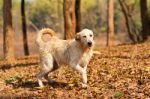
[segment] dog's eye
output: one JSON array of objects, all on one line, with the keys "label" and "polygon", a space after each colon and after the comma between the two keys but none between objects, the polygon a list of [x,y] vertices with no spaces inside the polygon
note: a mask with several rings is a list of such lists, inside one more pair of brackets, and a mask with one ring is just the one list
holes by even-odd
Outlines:
[{"label": "dog's eye", "polygon": [[86,36],[82,36],[85,38],[86,38]]},{"label": "dog's eye", "polygon": [[89,36],[92,37],[92,35]]}]

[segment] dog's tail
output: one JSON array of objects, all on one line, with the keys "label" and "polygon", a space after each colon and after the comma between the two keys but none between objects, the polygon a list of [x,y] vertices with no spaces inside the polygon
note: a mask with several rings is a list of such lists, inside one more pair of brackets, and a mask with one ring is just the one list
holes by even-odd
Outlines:
[{"label": "dog's tail", "polygon": [[51,29],[49,28],[45,28],[43,29],[38,32],[36,42],[39,46],[43,44],[44,42],[42,38],[42,37],[44,34],[48,34],[52,37],[55,36],[56,33]]}]

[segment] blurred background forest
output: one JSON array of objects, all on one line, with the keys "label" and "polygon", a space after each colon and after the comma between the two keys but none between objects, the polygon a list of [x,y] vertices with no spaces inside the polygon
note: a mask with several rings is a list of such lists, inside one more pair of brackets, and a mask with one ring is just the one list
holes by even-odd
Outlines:
[{"label": "blurred background forest", "polygon": [[[40,29],[43,27],[50,27],[57,31],[62,33],[63,31],[63,0],[42,0],[42,2],[38,0],[25,0],[26,11],[28,30],[31,31],[35,31],[36,28]],[[85,27],[93,29],[95,33],[101,33],[106,32],[106,13],[107,15],[106,10],[107,6],[106,5],[106,0],[81,0],[81,5],[82,24],[82,28],[86,28]],[[118,0],[115,0],[114,6],[115,12],[114,11],[115,29],[115,33],[124,32],[126,31],[124,24],[125,24],[124,19]],[[18,27],[21,26],[21,15],[19,15],[20,13],[20,4],[21,0],[12,0],[12,6],[13,20],[15,31],[18,32],[22,29]],[[131,6],[132,13],[131,13],[134,18],[136,26],[140,29],[141,29],[140,14],[140,7],[139,0],[126,0],[126,1],[130,8]],[[2,29],[2,22],[3,24],[2,15],[2,4],[3,4],[2,0],[0,2],[0,15],[1,13],[0,20],[1,18],[0,23],[1,31]],[[150,3],[150,1],[148,0],[148,8],[150,8]],[[149,10],[148,12],[150,12],[150,9]]]},{"label": "blurred background forest", "polygon": [[[41,0],[43,1],[37,0],[25,0],[25,9],[27,28],[28,39],[29,45],[29,49],[32,54],[34,54],[37,52],[35,48],[37,47],[34,45],[35,35],[39,29],[46,27],[49,27],[58,32],[58,36],[61,38],[65,37],[64,36],[64,28],[63,7],[63,0]],[[107,25],[107,0],[81,0],[81,29],[86,28],[92,29],[97,37],[99,37],[98,43],[100,43],[100,46],[103,47],[106,45]],[[117,44],[127,43],[132,41],[129,37],[129,36],[124,15],[118,0],[114,0],[114,26],[115,40]],[[20,8],[21,4],[21,0],[12,0],[12,17],[14,32],[14,36],[15,54],[18,55],[24,55],[23,51],[22,32],[21,13]],[[132,16],[134,27],[139,32],[143,31],[142,30],[141,20],[140,13],[140,0],[125,0],[125,2],[127,6],[130,16]],[[2,37],[3,33],[3,8],[2,10],[3,4],[3,0],[1,0],[0,3],[0,53],[3,57],[3,41]],[[147,1],[148,14],[150,18],[150,0],[147,0]]]}]

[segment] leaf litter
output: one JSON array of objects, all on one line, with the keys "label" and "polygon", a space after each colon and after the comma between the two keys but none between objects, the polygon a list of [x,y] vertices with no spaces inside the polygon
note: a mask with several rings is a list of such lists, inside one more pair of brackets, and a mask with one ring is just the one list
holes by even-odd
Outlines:
[{"label": "leaf litter", "polygon": [[132,98],[139,99],[143,99],[150,98],[150,46],[150,42],[140,44],[132,45],[123,45],[111,47],[103,48],[99,49],[100,54],[94,54],[94,55],[88,66],[87,73],[88,71],[88,88],[86,89],[81,88],[81,82],[79,77],[79,73],[66,66],[61,67],[57,70],[49,74],[49,77],[56,81],[50,84],[43,79],[46,88],[40,89],[36,89],[38,86],[38,84],[35,76],[39,70],[39,66],[34,64],[26,64],[29,66],[15,66],[11,68],[7,69],[0,69],[0,98],[54,98],[69,99],[67,98],[75,99],[73,98],[86,99],[95,98],[100,99],[115,98],[128,99]]}]

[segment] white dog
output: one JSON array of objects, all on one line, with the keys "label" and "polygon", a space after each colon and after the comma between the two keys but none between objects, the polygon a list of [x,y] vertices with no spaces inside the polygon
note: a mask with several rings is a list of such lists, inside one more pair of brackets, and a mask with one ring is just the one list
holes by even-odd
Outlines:
[{"label": "white dog", "polygon": [[[75,70],[76,70],[81,74],[82,82],[82,87],[87,87],[87,70],[86,72],[87,66],[88,64],[93,54],[93,53],[92,49],[94,44],[93,37],[93,33],[92,31],[88,29],[84,29],[80,32],[76,34],[75,39],[69,40],[63,40],[59,39],[55,36],[55,32],[52,30],[47,28],[40,30],[37,36],[36,43],[38,44],[39,48],[40,58],[40,62],[41,70],[37,75],[38,82],[40,87],[44,87],[43,83],[42,82],[42,77],[45,77],[45,79],[51,82],[52,80],[48,78],[48,73],[58,68],[60,65],[65,64],[69,65],[71,67]],[[45,42],[42,38],[42,36],[45,34],[49,34],[51,37],[49,41]]]}]

